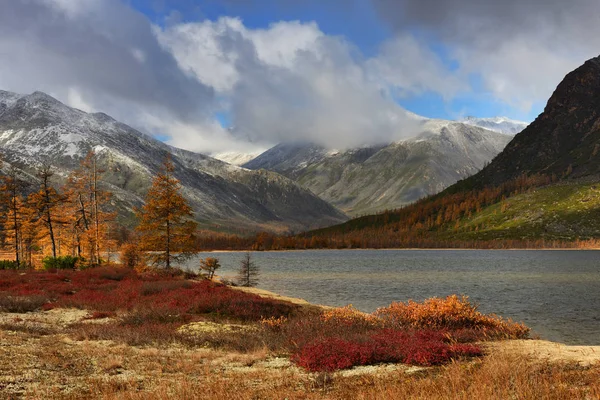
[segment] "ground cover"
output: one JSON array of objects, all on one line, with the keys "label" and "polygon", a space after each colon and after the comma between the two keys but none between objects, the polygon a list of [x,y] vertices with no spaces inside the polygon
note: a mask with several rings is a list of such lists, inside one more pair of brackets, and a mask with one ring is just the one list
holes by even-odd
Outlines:
[{"label": "ground cover", "polygon": [[[465,298],[454,296],[422,302],[396,303],[367,315],[350,306],[342,308],[323,308],[273,299],[178,273],[139,272],[120,268],[105,267],[81,271],[40,272],[34,271],[0,271],[0,365],[0,392],[14,397],[77,398],[96,392],[104,398],[203,398],[210,393],[213,398],[272,398],[284,394],[290,398],[365,398],[376,395],[380,398],[393,398],[401,393],[415,397],[445,398],[450,386],[440,376],[453,379],[457,389],[467,394],[485,393],[491,389],[470,387],[485,379],[501,393],[525,393],[536,385],[545,391],[554,377],[561,380],[575,398],[598,394],[598,385],[591,379],[599,376],[598,365],[593,363],[583,366],[573,361],[540,367],[531,354],[498,351],[504,340],[527,338],[529,330],[524,326],[494,315],[484,315]],[[504,365],[518,360],[527,366],[520,372],[536,381],[505,389],[490,373],[514,374]]]}]

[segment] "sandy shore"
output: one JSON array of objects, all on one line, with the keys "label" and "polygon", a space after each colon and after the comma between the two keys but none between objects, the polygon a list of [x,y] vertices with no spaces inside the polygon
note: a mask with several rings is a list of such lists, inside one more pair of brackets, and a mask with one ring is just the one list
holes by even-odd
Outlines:
[{"label": "sandy shore", "polygon": [[512,340],[493,343],[487,345],[492,349],[512,353],[532,356],[541,360],[553,362],[575,362],[583,366],[588,366],[600,362],[600,346],[588,346],[570,345],[542,340]]},{"label": "sandy shore", "polygon": [[243,291],[247,293],[250,293],[258,295],[262,297],[267,298],[279,300],[302,306],[313,308],[329,309],[333,307],[322,305],[309,303],[309,302],[303,299],[279,295],[279,294],[266,290],[253,287],[236,287],[232,286],[231,288],[237,290]]}]

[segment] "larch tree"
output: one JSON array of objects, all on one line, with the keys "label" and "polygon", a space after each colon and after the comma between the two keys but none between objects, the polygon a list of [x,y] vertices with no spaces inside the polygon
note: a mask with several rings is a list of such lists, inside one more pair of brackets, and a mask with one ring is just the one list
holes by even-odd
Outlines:
[{"label": "larch tree", "polygon": [[50,179],[54,174],[49,166],[45,165],[38,171],[38,177],[40,180],[40,186],[39,190],[30,196],[32,202],[31,206],[36,210],[38,223],[46,230],[46,233],[50,240],[52,255],[55,259],[57,256],[57,236],[56,234],[57,226],[60,222],[57,215],[59,207],[63,205],[65,198],[58,193],[55,188],[51,186]]},{"label": "larch tree", "polygon": [[253,287],[257,285],[258,281],[259,269],[255,262],[252,259],[250,252],[246,252],[243,258],[240,263],[240,268],[238,272],[238,285],[246,287]]},{"label": "larch tree", "polygon": [[108,212],[105,207],[113,194],[100,188],[100,179],[105,170],[98,168],[97,154],[91,150],[80,163],[80,167],[69,176],[67,187],[68,196],[70,200],[71,216],[71,222],[76,251],[78,256],[82,255],[81,245],[85,244],[87,255],[91,264],[101,264],[101,251],[105,248],[108,241],[108,226],[115,218],[117,214]]},{"label": "larch tree", "polygon": [[206,271],[206,277],[211,280],[212,280],[217,269],[221,267],[219,260],[216,258],[210,257],[205,258],[207,259],[201,259],[200,262],[200,269],[204,271]]},{"label": "larch tree", "polygon": [[23,199],[21,194],[23,189],[23,183],[17,177],[17,170],[11,166],[7,174],[3,176],[3,181],[0,190],[3,195],[2,198],[6,215],[4,223],[6,233],[6,238],[12,241],[12,245],[15,253],[15,260],[18,266],[23,261],[21,256],[22,252],[22,236],[23,214]]},{"label": "larch tree", "polygon": [[37,211],[34,206],[33,208],[34,202],[33,198],[36,193],[31,193],[24,201],[20,210],[22,217],[22,221],[20,229],[20,247],[22,255],[22,259],[25,264],[31,266],[33,265],[33,251],[37,248],[40,235],[37,226]]},{"label": "larch tree", "polygon": [[180,262],[190,257],[197,252],[195,244],[195,234],[197,225],[193,218],[193,211],[181,193],[181,188],[179,182],[174,175],[174,164],[168,156],[158,174],[154,177],[152,185],[147,194],[144,205],[138,211],[138,216],[140,223],[137,228],[140,235],[140,241],[142,250],[151,252],[147,255],[152,266],[163,266],[169,269],[174,262]]}]

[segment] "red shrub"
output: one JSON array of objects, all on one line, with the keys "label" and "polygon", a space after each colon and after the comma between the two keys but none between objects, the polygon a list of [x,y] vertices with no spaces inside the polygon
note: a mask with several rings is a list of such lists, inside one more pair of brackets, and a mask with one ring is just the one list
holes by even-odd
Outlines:
[{"label": "red shrub", "polygon": [[[179,274],[159,273],[150,273],[140,274],[133,270],[121,268],[103,267],[79,271],[63,271],[55,273],[31,271],[21,274],[14,271],[0,271],[0,290],[11,296],[29,297],[34,296],[44,296],[50,299],[51,305],[45,307],[71,307],[103,312],[128,311],[136,310],[136,314],[140,316],[146,315],[152,320],[186,320],[185,314],[211,314],[246,321],[258,321],[262,318],[288,316],[298,307],[287,303],[266,299],[207,281],[196,282],[184,280]],[[152,314],[147,310],[162,310]]]},{"label": "red shrub", "polygon": [[359,365],[370,365],[382,363],[401,363],[424,366],[439,365],[458,357],[478,356],[482,354],[481,349],[476,345],[454,344],[449,344],[444,331],[405,331],[389,330],[381,330],[366,336],[359,336],[349,339],[343,339],[332,337],[317,340],[300,348],[292,357],[293,362],[310,371],[332,371]]},{"label": "red shrub", "polygon": [[372,347],[367,343],[361,343],[335,338],[328,338],[303,347],[298,353],[292,355],[292,361],[298,365],[312,372],[322,371],[331,372],[336,370],[349,368],[358,365],[364,365],[368,363],[372,360]]}]

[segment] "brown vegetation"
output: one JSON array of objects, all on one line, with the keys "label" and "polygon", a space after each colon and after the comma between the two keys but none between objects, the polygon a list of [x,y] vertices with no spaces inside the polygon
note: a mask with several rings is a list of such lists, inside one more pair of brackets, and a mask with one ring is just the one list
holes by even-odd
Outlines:
[{"label": "brown vegetation", "polygon": [[[291,365],[285,360],[261,348],[245,353],[195,347],[129,346],[109,341],[73,340],[64,333],[31,324],[24,328],[24,321],[0,324],[0,398],[77,399],[81,398],[132,399],[290,399],[503,399],[507,398],[572,399],[594,399],[600,397],[600,364],[583,366],[576,361],[548,361],[513,349],[510,342],[489,348],[487,355],[479,359],[458,362],[436,367],[420,368],[397,366],[361,367],[350,371],[330,374],[307,373]],[[36,313],[29,317],[36,320]]]}]

